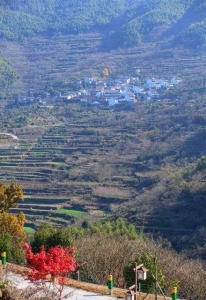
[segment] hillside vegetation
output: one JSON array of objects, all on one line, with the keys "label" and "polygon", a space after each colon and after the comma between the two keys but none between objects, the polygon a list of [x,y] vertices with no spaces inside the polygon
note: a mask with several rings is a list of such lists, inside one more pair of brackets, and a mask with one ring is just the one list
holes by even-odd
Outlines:
[{"label": "hillside vegetation", "polygon": [[0,54],[0,89],[2,90],[7,88],[11,85],[16,82],[17,78],[17,76],[14,71],[12,67],[8,61]]},{"label": "hillside vegetation", "polygon": [[[25,194],[24,203],[20,204],[13,212],[23,211],[27,217],[27,225],[35,228],[46,222],[51,222],[57,226],[64,226],[74,224],[79,224],[83,221],[93,222],[99,219],[114,219],[120,216],[125,218],[132,223],[157,237],[167,238],[174,248],[186,251],[189,255],[205,257],[205,233],[206,219],[204,214],[205,200],[205,153],[206,139],[205,130],[206,122],[204,80],[201,87],[195,80],[178,87],[176,91],[167,91],[161,101],[144,101],[123,106],[115,109],[103,106],[99,108],[68,101],[42,105],[37,103],[23,106],[19,106],[12,102],[4,107],[1,114],[1,130],[11,132],[17,136],[18,140],[11,142],[10,147],[0,149],[1,181],[6,182],[16,181],[22,184]],[[168,102],[169,93],[173,100]],[[179,100],[175,101],[177,92]]]},{"label": "hillside vegetation", "polygon": [[[25,193],[25,201],[13,212],[24,211],[27,217],[27,230],[38,227],[47,221],[51,221],[56,226],[78,224],[84,221],[93,222],[100,218],[113,219],[122,216],[156,237],[167,238],[174,248],[187,251],[188,255],[206,257],[206,245],[205,234],[206,218],[202,212],[205,206],[205,174],[206,116],[205,95],[206,81],[205,72],[206,64],[204,48],[205,29],[205,3],[201,1],[105,1],[30,1],[1,1],[1,36],[0,51],[10,60],[10,64],[2,58],[2,88],[7,87],[6,101],[1,101],[0,128],[2,133],[11,132],[17,136],[17,140],[1,137],[0,162],[1,169],[0,178],[2,182],[18,182],[23,186]],[[112,109],[105,107],[98,108],[67,101],[56,102],[44,105],[37,103],[21,106],[15,102],[14,92],[25,94],[27,89],[33,87],[39,92],[46,92],[79,90],[77,81],[87,76],[100,75],[105,67],[109,68],[109,81],[121,76],[137,76],[137,69],[141,70],[139,79],[142,83],[148,77],[171,77],[178,74],[184,82],[174,89],[164,92],[160,101],[141,101],[124,107]],[[9,84],[15,81],[16,77],[11,68],[11,64],[19,78],[12,90]],[[176,44],[186,41],[184,45],[195,46],[189,49]],[[105,50],[117,47],[123,47],[116,50]]]},{"label": "hillside vegetation", "polygon": [[[141,54],[151,49],[155,49],[151,58],[154,65],[157,57],[153,54],[159,52],[158,56],[161,57],[161,63],[165,60],[165,50],[170,51],[176,47],[184,47],[191,49],[203,50],[206,39],[205,6],[205,1],[192,0],[188,1],[146,0],[133,1],[129,0],[89,0],[85,2],[80,0],[60,1],[49,0],[25,1],[21,0],[15,1],[1,0],[0,5],[0,35],[1,43],[0,47],[1,55],[0,60],[3,66],[0,70],[0,78],[1,94],[15,83],[14,90],[49,83],[54,80],[59,82],[80,74],[83,68],[88,75],[94,75],[105,66],[105,60],[114,75],[121,71],[131,76],[134,72],[131,68],[132,61],[127,61],[132,58],[140,60],[147,59]],[[118,53],[121,48],[123,49],[123,57]],[[167,53],[171,58],[172,53]],[[140,52],[141,56],[135,56]]]},{"label": "hillside vegetation", "polygon": [[[0,233],[0,251],[6,251],[9,262],[18,262],[25,266],[25,257],[27,268],[32,267],[33,273],[27,269],[17,266],[11,264],[7,265],[7,271],[22,272],[32,281],[37,281],[41,277],[55,274],[61,270],[61,276],[71,277],[73,279],[79,277],[81,281],[76,281],[69,279],[69,285],[87,290],[94,291],[104,294],[108,292],[106,286],[107,274],[113,274],[114,284],[113,295],[121,298],[125,297],[126,289],[135,283],[134,265],[144,264],[147,269],[147,279],[141,282],[141,299],[147,295],[142,293],[155,293],[155,275],[165,295],[170,296],[172,287],[176,286],[178,289],[178,297],[190,300],[194,299],[199,300],[205,300],[206,288],[205,284],[206,276],[205,266],[203,261],[187,259],[184,255],[181,255],[158,242],[151,241],[141,231],[136,231],[134,225],[128,223],[121,219],[117,219],[116,221],[98,222],[92,225],[83,222],[79,227],[74,226],[57,228],[52,227],[50,224],[45,224],[38,229],[34,234],[27,237],[30,240],[31,246],[27,242],[24,246],[26,249],[26,256],[22,246],[26,235],[20,243],[16,244],[16,238],[19,237],[20,232],[11,228],[7,228],[7,232]],[[65,265],[65,254],[69,251],[69,255],[73,255],[75,249],[75,258],[77,262],[78,274],[72,270],[66,274],[62,274],[62,269]],[[0,269],[1,288],[5,291],[7,287],[9,294],[13,292],[8,283],[4,278],[4,270]],[[17,218],[11,214],[6,213],[4,220],[0,225],[1,229],[5,229],[3,224]],[[24,217],[21,212],[21,221],[18,225],[23,229]],[[40,283],[36,286],[43,296],[46,289],[42,291]],[[196,273],[191,278],[191,269],[195,269]],[[12,299],[20,299],[16,293],[12,297]],[[35,299],[30,291],[29,299]],[[51,296],[47,299],[58,299]],[[102,285],[98,287],[90,283]],[[160,289],[158,288],[156,293],[160,294]],[[56,266],[63,264],[61,269]],[[49,252],[54,254],[48,257]],[[21,299],[25,299],[22,294]]]},{"label": "hillside vegetation", "polygon": [[[135,57],[139,52],[143,53],[151,49],[156,49],[153,54],[159,52],[158,56],[161,57],[161,64],[165,57],[165,50],[170,51],[176,47],[184,47],[192,49],[204,50],[206,38],[205,1],[192,0],[188,1],[148,0],[133,1],[129,0],[89,0],[85,2],[80,0],[60,1],[49,0],[25,1],[1,0],[0,5],[0,34],[1,44],[0,48],[1,54],[0,60],[3,66],[0,70],[0,77],[1,95],[15,83],[14,90],[44,84],[55,80],[59,82],[64,80],[65,76],[70,79],[80,73],[83,68],[89,76],[96,75],[99,69],[105,67],[105,61],[113,73],[122,72],[131,76],[134,72],[127,66],[131,66],[130,53],[135,48],[134,59],[145,59],[142,55]],[[126,57],[119,56],[117,51],[124,49]],[[153,65],[157,58],[151,57]],[[67,75],[65,73],[67,67]]]},{"label": "hillside vegetation", "polygon": [[192,46],[204,43],[206,35],[205,30],[205,1],[191,0],[190,1],[148,0],[133,1],[125,0],[90,0],[86,1],[78,0],[62,1],[47,0],[43,1],[39,0],[35,1],[27,0],[9,1],[3,0],[0,5],[1,14],[0,27],[0,37],[14,40],[18,40],[40,34],[75,34],[85,32],[99,31],[105,33],[107,41],[111,39],[113,43],[112,47],[123,46],[134,46],[145,40],[150,40],[168,30],[188,44],[188,39],[193,39]]}]

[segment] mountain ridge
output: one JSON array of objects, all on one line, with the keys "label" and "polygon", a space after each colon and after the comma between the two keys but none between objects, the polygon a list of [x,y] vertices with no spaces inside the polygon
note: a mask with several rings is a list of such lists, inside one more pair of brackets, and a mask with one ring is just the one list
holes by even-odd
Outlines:
[{"label": "mountain ridge", "polygon": [[[7,1],[3,0],[0,3],[0,10],[1,14],[0,23],[0,38],[2,45],[0,49],[2,53],[0,59],[2,63],[9,62],[11,43],[14,51],[18,48],[21,48],[20,61],[22,54],[28,52],[26,47],[32,39],[47,41],[65,37],[79,40],[79,35],[92,36],[98,35],[101,41],[97,45],[94,40],[92,48],[92,40],[88,49],[88,53],[92,55],[107,53],[114,57],[116,52],[120,49],[124,49],[129,53],[131,49],[137,49],[145,45],[145,49],[149,49],[151,44],[155,51],[159,51],[158,47],[161,43],[161,48],[170,50],[179,47],[183,47],[187,49],[200,51],[201,56],[201,49],[205,47],[206,41],[206,14],[204,10],[206,3],[198,0],[183,1],[153,0],[148,1],[142,0],[137,1],[121,0],[110,1],[108,0],[89,0],[86,3],[80,0],[60,1],[48,0],[44,1],[40,0],[34,1],[29,0],[26,4],[23,0],[14,1],[14,0]],[[9,68],[7,68],[8,76],[13,79],[7,83],[2,79],[2,90],[9,87],[14,83],[17,82],[17,78],[22,78],[21,70],[16,65],[16,61],[11,59]],[[31,56],[37,54],[31,49],[31,53],[26,54],[25,60],[32,60]],[[4,67],[0,72],[4,79]],[[77,47],[85,45],[83,40],[80,46],[77,41]],[[77,60],[82,59],[80,51]],[[4,48],[7,42],[8,49]],[[124,73],[128,72],[123,67]],[[95,75],[95,65],[93,69]],[[132,71],[128,75],[132,76]],[[162,55],[161,50],[159,55]],[[15,59],[18,59],[18,54]]]},{"label": "mountain ridge", "polygon": [[[86,2],[72,0],[68,1],[44,1],[38,0],[34,2],[30,1],[26,4],[23,0],[17,1],[2,1],[0,5],[2,16],[0,23],[1,24],[0,37],[12,40],[19,40],[41,34],[73,34],[97,31],[104,33],[107,40],[110,35],[114,35],[117,39],[118,43],[113,45],[113,49],[119,46],[134,46],[143,41],[148,40],[148,35],[151,30],[162,26],[166,28],[167,35],[173,34],[177,35],[181,34],[181,30],[186,27],[188,31],[191,25],[200,22],[205,28],[205,21],[206,15],[202,9],[206,4],[196,0],[192,1],[182,1],[176,0],[171,2],[167,0],[133,1],[115,0],[111,1],[105,0],[98,1],[94,0],[90,0]],[[198,34],[205,37],[205,33],[199,32]],[[134,36],[139,33],[139,40]],[[188,35],[187,31],[183,34]]]}]

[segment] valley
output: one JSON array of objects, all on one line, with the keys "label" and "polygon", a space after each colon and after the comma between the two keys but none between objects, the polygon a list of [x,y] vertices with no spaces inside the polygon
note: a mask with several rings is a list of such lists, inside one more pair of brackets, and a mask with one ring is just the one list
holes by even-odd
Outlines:
[{"label": "valley", "polygon": [[[201,239],[205,224],[205,219],[198,217],[204,206],[205,177],[204,167],[199,167],[205,154],[204,109],[204,103],[201,95],[196,101],[180,98],[179,103],[158,102],[154,100],[132,103],[115,108],[106,106],[93,107],[89,105],[73,103],[68,100],[44,105],[36,103],[24,105],[17,105],[13,100],[3,108],[1,115],[1,127],[3,132],[7,131],[18,137],[18,146],[14,148],[10,146],[0,150],[0,164],[1,168],[0,181],[9,183],[16,181],[22,185],[25,194],[24,201],[18,208],[10,210],[15,213],[22,210],[26,215],[27,220],[26,227],[37,228],[46,222],[50,223],[55,226],[80,225],[85,221],[92,223],[98,220],[112,220],[118,217],[122,217],[131,222],[141,231],[166,238],[178,249],[185,248],[192,256],[191,245]],[[204,247],[199,249],[199,255],[204,256]],[[20,121],[26,116],[26,125]],[[178,233],[178,240],[174,239]]]},{"label": "valley", "polygon": [[[88,18],[93,11],[92,7],[83,6],[78,12],[72,0],[69,13],[74,13],[72,24],[66,17],[62,24],[60,15],[65,13],[60,9],[63,2],[57,2],[55,23],[51,23],[55,10],[48,1],[50,10],[45,9],[45,3],[39,3],[40,10],[33,2],[29,8],[19,1],[17,6],[4,4],[4,13],[13,16],[14,23],[8,22],[8,31],[2,25],[0,51],[7,60],[8,69],[12,68],[10,84],[3,76],[0,107],[0,132],[11,134],[18,137],[18,142],[4,136],[0,140],[0,181],[7,183],[17,181],[23,186],[25,199],[14,212],[23,211],[27,218],[26,230],[36,229],[47,221],[57,227],[75,224],[81,226],[82,222],[94,223],[98,220],[113,220],[121,217],[135,225],[137,229],[157,239],[179,251],[184,251],[188,256],[206,258],[205,216],[201,213],[205,207],[205,197],[206,93],[206,60],[203,23],[188,24],[187,30],[181,33],[176,24],[184,19],[184,14],[189,17],[192,3],[197,21],[205,16],[201,12],[202,4],[196,1],[174,4],[159,0],[157,10],[152,0],[149,7],[145,1],[118,1],[111,8],[111,17],[108,17],[108,10],[104,11],[105,18],[99,18],[98,25],[94,31],[97,20]],[[105,105],[93,106],[89,103],[77,103],[68,99],[52,102],[46,101],[22,104],[16,100],[25,96],[30,89],[36,91],[36,96],[58,92],[63,93],[77,93],[80,89],[85,88],[84,78],[104,79],[103,72],[104,68],[108,69],[107,79],[111,82],[120,78],[136,78],[141,87],[147,78],[163,78],[169,81],[173,76],[182,78],[182,83],[171,89],[163,91],[160,99],[135,99],[138,101],[113,107]],[[19,16],[22,16],[22,29],[13,30]],[[26,27],[27,18],[32,22]],[[82,21],[78,18],[82,10]]]},{"label": "valley", "polygon": [[[45,278],[65,285],[64,277],[70,278],[70,285],[74,279],[87,288],[99,284],[107,290],[113,285],[119,289],[138,288],[137,294],[145,292],[144,298],[151,294],[159,294],[176,297],[189,300],[206,300],[206,274],[205,269],[206,251],[206,67],[206,0],[86,0],[2,0],[0,6],[0,209],[0,247],[2,259],[0,294],[13,298],[32,299],[37,296],[32,291],[14,290],[7,281],[7,265],[17,272],[24,266],[33,270],[33,274],[29,271],[28,276],[45,284]],[[147,274],[144,283],[137,279],[139,264]],[[47,295],[47,299],[56,298],[57,294]],[[59,298],[62,290],[58,284]],[[42,295],[38,284],[38,295]]]}]

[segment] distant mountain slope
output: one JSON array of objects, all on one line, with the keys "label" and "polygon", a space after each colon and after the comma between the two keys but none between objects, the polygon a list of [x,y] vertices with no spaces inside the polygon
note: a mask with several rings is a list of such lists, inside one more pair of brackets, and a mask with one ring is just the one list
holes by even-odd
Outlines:
[{"label": "distant mountain slope", "polygon": [[[20,78],[23,76],[18,71],[26,65],[25,61],[32,61],[31,55],[37,55],[37,50],[33,51],[32,46],[29,49],[22,46],[30,43],[31,38],[44,39],[51,40],[52,37],[57,39],[66,36],[73,35],[72,40],[79,39],[78,35],[87,33],[93,36],[99,36],[99,43],[95,37],[94,42],[89,36],[90,44],[88,48],[87,42],[83,40],[79,45],[85,53],[101,51],[107,52],[112,49],[122,48],[123,49],[137,47],[141,44],[147,47],[147,43],[156,42],[161,42],[164,49],[170,48],[180,44],[185,47],[195,49],[203,46],[206,42],[206,0],[172,0],[89,0],[85,1],[81,0],[35,0],[0,0],[0,37],[2,44],[8,41],[11,43],[15,42],[11,47],[12,51],[3,45],[0,46],[5,57],[10,59],[15,67]],[[3,90],[15,81],[15,76],[10,65],[8,69],[0,68],[0,85]],[[16,49],[22,47],[19,56],[14,56],[14,62],[11,58]],[[77,55],[74,60],[79,62],[79,52],[74,51]],[[38,56],[34,69],[41,58]],[[6,60],[3,61],[3,56],[1,60],[4,65]],[[26,80],[31,75],[25,75]],[[10,80],[3,80],[8,77]],[[7,75],[9,71],[9,78]]]},{"label": "distant mountain slope", "polygon": [[[41,1],[43,0],[32,1],[30,0],[26,1],[20,0],[18,1],[2,1],[2,26],[5,21],[5,26],[1,27],[1,36],[10,38],[8,32],[14,30],[17,37],[20,38],[27,35],[37,34],[40,30],[43,33],[61,32],[70,33],[78,33],[83,31],[92,30],[96,27],[107,24],[125,10],[125,0],[115,0],[111,1],[105,0],[90,0],[86,1],[78,0],[72,0],[68,1],[64,0],[59,1],[49,0]],[[27,24],[24,24],[25,17],[27,17]],[[11,24],[8,19],[10,17],[13,21]],[[16,23],[16,30],[12,27]],[[8,30],[4,28],[8,26]]]},{"label": "distant mountain slope", "polygon": [[17,78],[16,75],[8,61],[0,54],[0,96],[2,95],[2,90],[10,85],[15,82]]},{"label": "distant mountain slope", "polygon": [[72,34],[97,31],[103,32],[110,41],[111,47],[130,47],[139,44],[140,42],[163,37],[162,33],[167,32],[167,35],[175,34],[177,41],[179,37],[188,46],[188,37],[196,41],[190,45],[200,44],[204,43],[206,38],[206,1],[192,0],[175,0],[171,1],[167,0],[141,0],[137,1],[131,0],[90,0],[86,1],[80,0],[61,1],[47,0],[26,1],[20,0],[2,0],[0,3],[0,37],[9,39],[18,40],[22,38],[40,34]]}]

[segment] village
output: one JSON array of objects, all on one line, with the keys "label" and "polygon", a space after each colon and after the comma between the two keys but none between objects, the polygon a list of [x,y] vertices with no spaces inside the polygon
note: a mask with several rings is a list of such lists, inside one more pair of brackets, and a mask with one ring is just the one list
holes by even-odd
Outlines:
[{"label": "village", "polygon": [[26,95],[21,95],[17,97],[17,103],[22,104],[27,104],[37,102],[44,104],[61,101],[67,101],[90,105],[94,106],[105,105],[112,107],[127,103],[134,103],[140,101],[146,101],[154,99],[157,101],[161,101],[161,93],[166,90],[173,88],[183,80],[175,76],[170,79],[147,78],[143,83],[141,83],[139,77],[131,78],[124,78],[126,77],[110,80],[106,77],[103,79],[97,79],[88,77],[81,80],[75,80],[81,88],[77,91],[70,91],[62,93],[60,91],[46,92],[40,94],[34,89],[29,89]]}]

